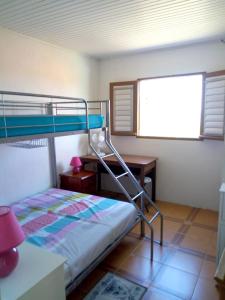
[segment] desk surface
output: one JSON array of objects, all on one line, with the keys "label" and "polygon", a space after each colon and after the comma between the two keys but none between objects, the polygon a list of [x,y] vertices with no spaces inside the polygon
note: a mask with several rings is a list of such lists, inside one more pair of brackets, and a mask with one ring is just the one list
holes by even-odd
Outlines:
[{"label": "desk surface", "polygon": [[[148,165],[156,161],[157,159],[156,157],[152,157],[144,156],[133,155],[121,154],[122,158],[124,159],[125,163],[131,166],[138,166],[136,167],[144,166]],[[94,162],[98,161],[98,158],[95,156],[89,155],[85,155],[87,156],[82,156],[81,159],[82,160],[85,162]],[[116,164],[118,163],[116,158],[114,157],[116,156],[112,156],[104,159],[106,161],[111,163],[112,164]]]},{"label": "desk surface", "polygon": [[[156,189],[156,164],[157,158],[153,157],[134,155],[121,154],[121,155],[128,167],[132,169],[131,171],[137,175],[139,176],[141,186],[144,186],[144,180],[146,175],[151,177],[152,181],[152,197],[153,201],[155,201]],[[81,159],[84,164],[86,163],[90,163],[92,162],[97,164],[98,168],[97,167],[98,181],[98,190],[101,190],[101,174],[102,170],[101,163],[96,156],[88,155],[81,157]],[[105,157],[104,161],[106,161],[110,166],[117,168],[119,167],[119,163],[115,156]]]}]

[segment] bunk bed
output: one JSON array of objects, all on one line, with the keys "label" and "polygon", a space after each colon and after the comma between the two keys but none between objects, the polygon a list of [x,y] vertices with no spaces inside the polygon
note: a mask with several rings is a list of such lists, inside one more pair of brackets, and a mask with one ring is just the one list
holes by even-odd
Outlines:
[{"label": "bunk bed", "polygon": [[[151,234],[150,238],[151,259],[153,259],[153,243],[154,239],[152,223],[159,215],[161,222],[161,237],[160,242],[162,246],[163,217],[149,197],[133,176],[112,144],[110,137],[110,123],[109,100],[87,102],[82,98],[60,97],[60,96],[0,91],[0,143],[8,143],[40,139],[48,139],[50,165],[52,184],[52,188],[44,192],[16,202],[12,206],[25,232],[27,241],[60,254],[66,257],[65,270],[66,289],[68,293],[78,285],[118,244],[121,240],[136,224],[140,223],[140,235],[144,237],[144,222],[148,225]],[[91,195],[83,194],[57,189],[57,178],[55,144],[55,137],[76,134],[79,133],[88,133],[89,145],[122,191],[131,203],[124,202]],[[104,130],[106,144],[111,152],[102,157],[98,154],[91,142],[91,131],[98,129]],[[118,159],[122,168],[125,172],[119,176],[115,176],[103,159],[114,154]],[[119,180],[123,176],[128,176],[137,189],[137,195],[133,198],[121,184]],[[149,221],[144,213],[144,197],[148,199],[151,205],[156,211]],[[137,203],[137,199],[141,199],[141,209]]]},{"label": "bunk bed", "polygon": [[[76,133],[87,132],[88,128],[92,129],[101,128],[103,125],[104,118],[102,114],[102,105],[107,101],[95,101],[91,103],[98,106],[88,108],[88,104],[85,100],[78,98],[62,97],[49,95],[25,93],[20,93],[4,91],[0,91],[1,98],[0,101],[0,143],[7,143],[11,141],[51,137],[69,135]],[[89,114],[88,110],[98,111],[98,114]],[[24,100],[14,100],[18,97]],[[22,98],[28,98],[29,101]]]}]

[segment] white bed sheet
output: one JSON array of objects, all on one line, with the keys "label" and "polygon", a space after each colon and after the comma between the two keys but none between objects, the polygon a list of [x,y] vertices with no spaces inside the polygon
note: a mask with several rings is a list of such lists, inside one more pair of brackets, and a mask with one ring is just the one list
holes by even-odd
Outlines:
[{"label": "white bed sheet", "polygon": [[137,210],[130,204],[124,202],[122,206],[116,207],[110,215],[102,219],[100,223],[91,222],[79,221],[80,225],[66,236],[66,241],[58,245],[54,251],[67,258],[65,265],[65,282],[66,286],[83,271],[93,261],[110,245],[130,226],[134,223],[137,218]]}]

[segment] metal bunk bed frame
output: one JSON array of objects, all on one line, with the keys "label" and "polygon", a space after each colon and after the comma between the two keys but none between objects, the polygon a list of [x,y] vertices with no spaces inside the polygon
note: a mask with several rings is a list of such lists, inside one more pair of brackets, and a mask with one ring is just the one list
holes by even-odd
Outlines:
[{"label": "metal bunk bed frame", "polygon": [[[57,171],[56,164],[55,137],[83,133],[88,133],[88,138],[89,146],[101,162],[112,178],[130,203],[132,203],[138,212],[139,217],[134,224],[133,224],[116,239],[113,244],[103,251],[96,260],[89,265],[81,274],[77,276],[74,280],[66,289],[68,294],[96,267],[119,243],[136,224],[140,223],[140,237],[145,237],[145,225],[146,223],[150,231],[150,253],[151,263],[153,260],[154,242],[154,232],[152,224],[159,216],[160,220],[160,244],[162,247],[163,241],[163,216],[149,195],[137,180],[127,166],[124,161],[111,142],[110,127],[110,119],[109,100],[87,101],[81,98],[67,97],[51,95],[28,93],[24,93],[5,91],[0,91],[1,98],[0,101],[0,113],[2,109],[3,118],[6,118],[6,110],[30,109],[39,108],[43,109],[45,114],[52,117],[53,123],[55,121],[54,116],[58,115],[58,111],[66,110],[73,111],[84,111],[85,121],[80,123],[85,124],[85,129],[81,130],[60,132],[56,132],[55,128],[58,124],[53,124],[54,126],[54,132],[23,136],[11,137],[7,137],[7,129],[6,120],[5,123],[6,137],[0,139],[0,143],[8,143],[33,139],[48,138],[48,144],[51,172],[52,186],[57,188]],[[105,126],[101,128],[104,131],[105,143],[109,150],[108,154],[101,156],[96,150],[91,138],[92,130],[89,123],[89,111],[99,111],[101,115],[105,113]],[[124,172],[119,175],[115,175],[103,159],[110,156],[114,156],[121,168]],[[31,101],[20,101],[4,100],[5,96],[9,97],[11,96],[22,97],[41,98],[51,99],[51,102],[42,103]],[[128,177],[131,183],[138,193],[134,197],[129,193],[120,181],[120,178],[125,176]],[[152,213],[150,221],[145,214],[145,198],[153,211]],[[99,106],[92,107],[93,104]],[[140,205],[137,204],[140,199]],[[54,103],[53,99],[57,100]]]}]

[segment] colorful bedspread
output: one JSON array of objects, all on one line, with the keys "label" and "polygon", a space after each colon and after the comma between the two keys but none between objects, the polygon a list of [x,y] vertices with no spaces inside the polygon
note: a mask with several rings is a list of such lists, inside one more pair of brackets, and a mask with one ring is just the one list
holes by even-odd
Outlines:
[{"label": "colorful bedspread", "polygon": [[106,198],[90,195],[55,189],[50,189],[44,194],[38,194],[30,198],[27,198],[14,205],[13,204],[13,209],[25,233],[27,241],[39,246],[45,245],[48,249],[53,247],[65,237],[67,233],[80,224],[77,221],[101,222],[101,219],[109,215],[115,206],[121,205],[121,202]]},{"label": "colorful bedspread", "polygon": [[27,242],[40,246],[67,257],[67,283],[76,276],[94,259],[123,232],[126,227],[133,223],[137,217],[136,211],[133,206],[127,203],[97,196],[78,193],[57,189],[50,189],[44,193],[35,195],[20,201],[12,205],[12,207],[25,233]]}]

